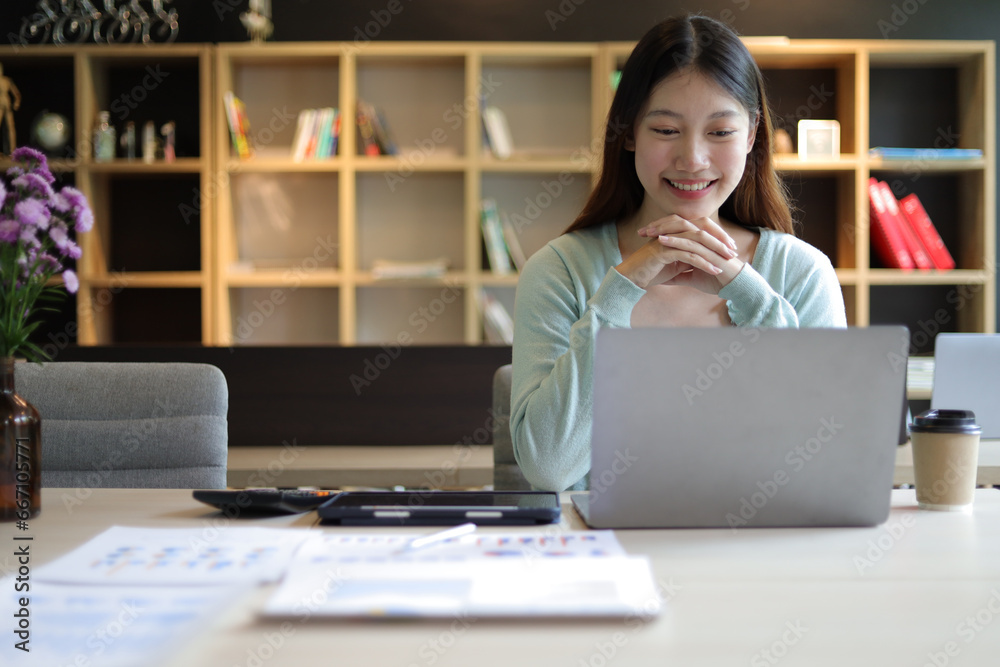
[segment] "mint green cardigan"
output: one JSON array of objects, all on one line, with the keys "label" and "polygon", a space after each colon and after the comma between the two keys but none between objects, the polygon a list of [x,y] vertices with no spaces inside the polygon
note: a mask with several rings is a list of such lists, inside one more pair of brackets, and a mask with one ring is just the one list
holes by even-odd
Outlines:
[{"label": "mint green cardigan", "polygon": [[[516,293],[512,383],[511,432],[516,458],[528,481],[537,488],[557,491],[569,488],[586,488],[590,461],[593,365],[593,348],[597,330],[602,327],[629,328],[632,309],[646,292],[613,268],[622,262],[615,224],[609,223],[559,236],[533,255],[522,269]],[[753,259],[718,295],[726,301],[730,318],[735,326],[778,328],[809,327],[846,327],[845,307],[839,282],[828,256],[793,235],[762,229]]]}]

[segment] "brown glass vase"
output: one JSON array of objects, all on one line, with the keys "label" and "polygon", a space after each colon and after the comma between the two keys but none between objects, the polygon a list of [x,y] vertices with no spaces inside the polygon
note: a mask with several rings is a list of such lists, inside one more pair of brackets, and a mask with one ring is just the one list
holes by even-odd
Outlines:
[{"label": "brown glass vase", "polygon": [[36,408],[16,393],[14,377],[14,358],[2,358],[0,362],[0,460],[0,521],[19,521],[29,519],[39,514],[41,507],[41,418]]}]

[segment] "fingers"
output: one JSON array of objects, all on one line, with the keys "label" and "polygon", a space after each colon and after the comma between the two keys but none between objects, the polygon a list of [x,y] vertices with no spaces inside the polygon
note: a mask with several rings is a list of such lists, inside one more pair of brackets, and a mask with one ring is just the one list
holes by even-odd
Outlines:
[{"label": "fingers", "polygon": [[[705,245],[718,248],[719,246],[708,241],[709,237],[728,247],[734,251],[738,249],[735,240],[715,221],[710,218],[704,217],[689,221],[673,214],[655,221],[640,229],[638,235],[645,237],[654,237],[669,234],[700,234],[700,238]],[[719,253],[725,255],[724,251]]]},{"label": "fingers", "polygon": [[[721,266],[717,266],[713,261],[725,262],[732,258],[728,254],[721,257],[719,253],[711,251],[703,245],[695,241],[677,236],[664,236],[657,238],[660,245],[673,249],[672,260],[678,262],[682,262],[693,268],[715,275],[721,274],[723,270]],[[733,252],[723,245],[721,249]]]}]

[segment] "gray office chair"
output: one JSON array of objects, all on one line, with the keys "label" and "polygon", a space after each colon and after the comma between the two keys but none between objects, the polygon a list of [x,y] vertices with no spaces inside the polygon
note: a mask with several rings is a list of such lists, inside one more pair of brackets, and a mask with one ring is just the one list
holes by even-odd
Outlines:
[{"label": "gray office chair", "polygon": [[15,380],[17,392],[37,407],[42,419],[42,483],[44,487],[201,488],[226,488],[228,388],[224,374],[209,364],[151,363],[53,362],[44,364],[16,363]]},{"label": "gray office chair", "polygon": [[496,424],[493,432],[494,490],[530,490],[531,486],[525,478],[514,456],[510,427],[511,389],[511,376],[512,366],[508,364],[499,368],[495,373],[493,379],[493,414]]}]

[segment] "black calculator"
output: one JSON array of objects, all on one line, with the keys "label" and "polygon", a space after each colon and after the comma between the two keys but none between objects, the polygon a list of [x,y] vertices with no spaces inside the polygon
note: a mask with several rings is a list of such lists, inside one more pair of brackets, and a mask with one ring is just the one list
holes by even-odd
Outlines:
[{"label": "black calculator", "polygon": [[230,516],[272,514],[292,514],[312,511],[338,493],[338,491],[301,489],[251,488],[253,489],[193,490],[193,497],[197,500],[217,508]]}]

